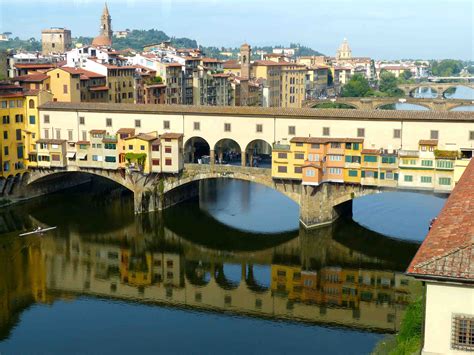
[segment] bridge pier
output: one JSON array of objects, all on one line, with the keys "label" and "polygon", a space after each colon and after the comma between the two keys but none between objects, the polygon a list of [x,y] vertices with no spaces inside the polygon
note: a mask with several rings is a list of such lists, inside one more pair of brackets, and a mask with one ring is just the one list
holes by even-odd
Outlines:
[{"label": "bridge pier", "polygon": [[352,216],[352,203],[354,198],[365,195],[379,192],[378,188],[365,187],[358,185],[354,185],[335,183],[324,183],[318,186],[303,186],[301,191],[300,206],[300,221],[303,226],[308,229],[326,225],[331,223],[341,216]]}]

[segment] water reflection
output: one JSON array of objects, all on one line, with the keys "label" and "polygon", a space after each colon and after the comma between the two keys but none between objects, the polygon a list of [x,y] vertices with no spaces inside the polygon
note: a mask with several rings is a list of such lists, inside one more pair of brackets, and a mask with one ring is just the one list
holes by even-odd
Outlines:
[{"label": "water reflection", "polygon": [[[98,213],[83,194],[67,200],[75,206],[75,212],[68,212],[65,219],[60,212],[64,210],[60,195],[19,209],[3,209],[0,214],[9,232],[0,238],[0,339],[7,339],[20,314],[33,304],[50,304],[62,300],[75,300],[84,296],[121,300],[142,304],[154,304],[259,317],[341,326],[373,332],[393,332],[397,330],[408,302],[420,292],[420,284],[402,273],[416,251],[418,244],[391,239],[367,230],[347,219],[330,226],[309,232],[304,230],[272,236],[244,233],[206,218],[206,214],[198,211],[196,202],[174,207],[161,216],[152,214],[136,218],[125,213],[119,201],[111,201],[102,206],[109,212]],[[58,225],[57,232],[41,237],[17,238],[18,230],[37,224]],[[204,219],[207,227],[195,228],[194,221],[186,218],[197,214],[196,220]]]}]

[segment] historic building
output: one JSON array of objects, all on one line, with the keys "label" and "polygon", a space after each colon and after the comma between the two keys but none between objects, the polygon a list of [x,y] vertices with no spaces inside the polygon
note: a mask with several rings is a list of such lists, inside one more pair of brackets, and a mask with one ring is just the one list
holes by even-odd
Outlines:
[{"label": "historic building", "polygon": [[42,38],[41,36],[42,44],[42,54],[46,55],[54,53],[64,53],[72,48],[71,31],[67,29],[63,28],[50,28],[42,31]]},{"label": "historic building", "polygon": [[109,47],[112,45],[112,41],[113,33],[111,23],[111,17],[108,9],[107,4],[105,4],[101,18],[100,22],[101,22],[100,28],[99,35],[93,39],[92,45],[96,47]]}]

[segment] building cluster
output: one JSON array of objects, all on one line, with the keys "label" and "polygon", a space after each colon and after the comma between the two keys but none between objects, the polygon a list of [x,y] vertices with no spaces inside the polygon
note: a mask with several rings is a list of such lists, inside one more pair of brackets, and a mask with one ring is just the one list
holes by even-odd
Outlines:
[{"label": "building cluster", "polygon": [[460,178],[469,160],[456,150],[444,150],[438,149],[438,139],[420,140],[417,150],[405,150],[371,149],[364,148],[364,138],[302,137],[293,137],[288,144],[274,144],[272,154],[272,176],[276,179],[293,180],[306,185],[317,186],[325,182],[346,183],[397,188],[434,190],[440,192],[451,191],[455,184]]}]

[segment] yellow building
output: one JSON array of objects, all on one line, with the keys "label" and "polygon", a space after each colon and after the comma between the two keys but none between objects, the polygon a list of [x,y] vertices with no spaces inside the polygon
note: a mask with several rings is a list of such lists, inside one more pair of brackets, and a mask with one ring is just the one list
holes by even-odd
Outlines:
[{"label": "yellow building", "polygon": [[301,299],[302,291],[303,290],[302,283],[302,270],[301,266],[294,266],[271,264],[271,291],[282,294],[287,295],[289,300]]},{"label": "yellow building", "polygon": [[282,98],[281,97],[281,84],[282,66],[278,63],[271,61],[256,61],[252,64],[251,71],[251,77],[263,83],[263,107],[281,107]]},{"label": "yellow building", "polygon": [[305,82],[307,70],[305,65],[302,65],[294,63],[279,63],[281,66],[281,107],[300,108],[305,98]]},{"label": "yellow building", "polygon": [[125,149],[125,160],[127,161],[126,165],[128,169],[140,171],[147,174],[152,172],[153,165],[157,166],[160,165],[160,161],[154,160],[152,157],[152,151],[159,152],[159,139],[156,132],[149,132],[151,133],[134,135],[124,139]]},{"label": "yellow building", "polygon": [[60,67],[51,70],[47,72],[50,82],[50,89],[53,95],[53,101],[66,102],[81,102],[81,70],[76,69],[74,68]]},{"label": "yellow building", "polygon": [[345,162],[343,174],[344,174],[344,179],[343,177],[345,183],[355,183],[359,184],[361,181],[361,154],[363,147],[363,139],[346,139],[344,148],[344,160]]}]

